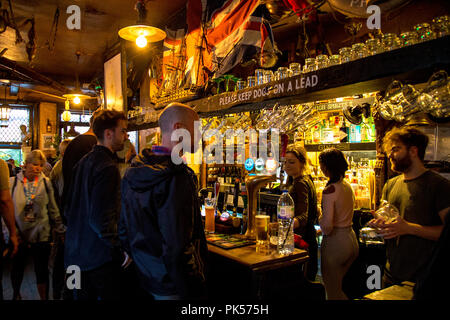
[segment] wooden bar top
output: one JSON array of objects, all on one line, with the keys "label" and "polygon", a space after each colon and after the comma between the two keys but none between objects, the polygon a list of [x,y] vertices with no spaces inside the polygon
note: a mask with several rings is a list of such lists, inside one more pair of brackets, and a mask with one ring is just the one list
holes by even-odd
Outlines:
[{"label": "wooden bar top", "polygon": [[256,245],[252,245],[243,247],[226,250],[208,243],[208,248],[209,252],[220,255],[252,269],[255,271],[263,270],[265,271],[295,264],[305,263],[309,258],[307,251],[295,248],[293,254],[285,256],[278,255],[275,250],[268,255],[263,255],[256,252]]}]

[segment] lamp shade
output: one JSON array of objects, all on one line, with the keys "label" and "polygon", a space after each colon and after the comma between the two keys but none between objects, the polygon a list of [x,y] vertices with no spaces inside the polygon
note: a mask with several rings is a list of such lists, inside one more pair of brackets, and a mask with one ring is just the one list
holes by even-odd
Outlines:
[{"label": "lamp shade", "polygon": [[[157,42],[165,39],[166,35],[164,31],[160,29],[155,27],[142,24],[134,25],[125,27],[119,30],[118,34],[122,38],[126,40],[135,42],[140,46],[139,44],[143,44],[147,42]],[[145,42],[144,40],[145,37]]]},{"label": "lamp shade", "polygon": [[89,99],[93,97],[89,96],[77,91],[75,91],[73,92],[68,94],[64,94],[63,97],[69,100],[72,100],[76,98],[81,99]]}]

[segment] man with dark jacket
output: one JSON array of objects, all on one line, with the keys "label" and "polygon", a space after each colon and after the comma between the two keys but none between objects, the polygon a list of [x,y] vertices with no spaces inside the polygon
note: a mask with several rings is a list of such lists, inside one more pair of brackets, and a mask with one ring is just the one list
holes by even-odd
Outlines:
[{"label": "man with dark jacket", "polygon": [[[97,139],[94,133],[93,128],[93,122],[94,120],[101,110],[97,109],[98,110],[94,111],[90,119],[90,127],[88,131],[83,134],[77,136],[68,144],[62,157],[63,190],[62,195],[60,198],[61,207],[64,208],[66,199],[71,185],[71,181],[74,168],[79,161],[97,144]],[[62,212],[63,221],[65,221],[64,212]]]},{"label": "man with dark jacket", "polygon": [[74,299],[98,299],[105,300],[118,298],[120,267],[124,259],[120,246],[117,229],[120,212],[120,174],[114,153],[123,148],[127,125],[125,115],[121,112],[106,110],[102,110],[94,120],[93,129],[98,141],[92,150],[80,160],[76,166],[66,203],[65,210],[67,225],[65,248],[65,267],[72,265],[78,266],[81,271],[81,289],[74,291]]},{"label": "man with dark jacket", "polygon": [[173,102],[163,110],[159,118],[163,145],[143,150],[141,154],[134,159],[131,167],[127,169],[122,182],[122,207],[119,234],[125,249],[131,256],[136,265],[141,282],[141,286],[157,300],[199,299],[205,297],[205,261],[207,250],[197,194],[197,182],[194,172],[180,160],[180,154],[176,152],[178,141],[171,141],[172,132],[179,129],[190,135],[190,141],[183,141],[185,146],[195,152],[199,142],[194,140],[194,135],[194,121],[198,121],[198,115],[190,107]]}]

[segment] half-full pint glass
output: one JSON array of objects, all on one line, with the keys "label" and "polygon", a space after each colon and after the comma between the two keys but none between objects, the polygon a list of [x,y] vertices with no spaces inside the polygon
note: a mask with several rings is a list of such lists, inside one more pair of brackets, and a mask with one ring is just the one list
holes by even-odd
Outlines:
[{"label": "half-full pint glass", "polygon": [[269,229],[268,230],[270,220],[270,216],[266,215],[256,215],[255,218],[256,243],[256,249],[257,253],[264,254],[269,254],[270,252]]},{"label": "half-full pint glass", "polygon": [[205,199],[205,231],[211,232],[215,232],[215,208],[213,199]]}]

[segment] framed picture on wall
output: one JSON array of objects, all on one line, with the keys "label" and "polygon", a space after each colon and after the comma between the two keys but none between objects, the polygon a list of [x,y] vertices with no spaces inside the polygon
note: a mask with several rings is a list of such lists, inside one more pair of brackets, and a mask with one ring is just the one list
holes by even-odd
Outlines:
[{"label": "framed picture on wall", "polygon": [[122,72],[121,55],[120,53],[115,56],[104,63],[105,94],[106,109],[112,110],[123,111],[124,109],[124,103],[122,87]]},{"label": "framed picture on wall", "polygon": [[54,150],[53,142],[54,136],[51,134],[42,134],[42,149],[45,150]]}]

